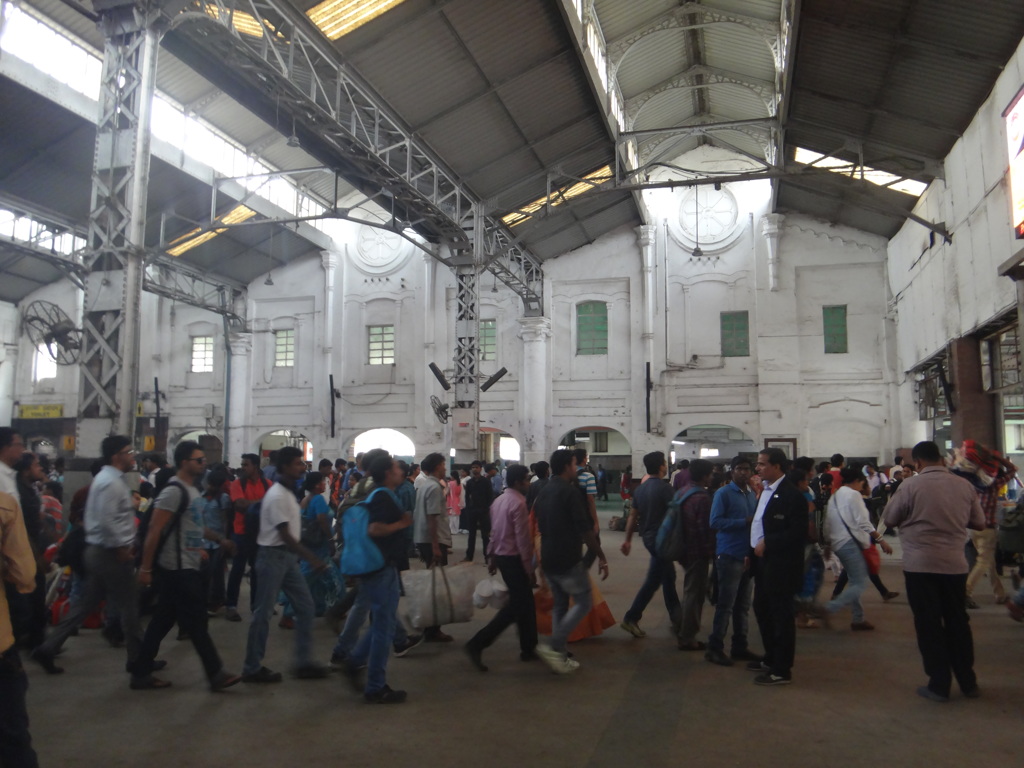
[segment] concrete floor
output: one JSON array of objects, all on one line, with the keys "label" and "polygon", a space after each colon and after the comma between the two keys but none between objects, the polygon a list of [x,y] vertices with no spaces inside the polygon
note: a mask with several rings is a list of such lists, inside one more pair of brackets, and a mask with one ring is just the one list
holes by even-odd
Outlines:
[{"label": "concrete floor", "polygon": [[[971,612],[983,698],[969,702],[957,693],[949,704],[936,705],[913,694],[924,679],[905,598],[884,605],[874,588],[865,596],[866,617],[878,626],[876,632],[852,634],[842,614],[832,630],[799,630],[793,686],[767,689],[752,685],[752,672],[710,665],[700,654],[679,652],[669,635],[666,612],[658,597],[643,617],[648,638],[636,641],[617,627],[572,647],[583,667],[573,677],[556,677],[539,663],[521,664],[513,629],[485,654],[490,673],[475,672],[457,645],[424,645],[389,663],[389,683],[409,691],[409,702],[395,707],[367,706],[340,677],[267,686],[239,685],[223,695],[209,694],[192,645],[168,638],[160,655],[170,663],[164,676],[175,684],[168,691],[129,691],[123,652],[110,649],[94,630],[69,640],[60,661],[68,672],[51,678],[29,662],[32,731],[42,766],[273,766],[342,764],[348,766],[523,766],[592,767],[669,766],[688,760],[711,766],[859,766],[1012,765],[1020,759],[1020,712],[1024,626],[1010,622],[1003,607],[994,605],[986,585],[978,596],[984,608]],[[610,560],[611,576],[601,587],[617,619],[621,619],[643,577],[647,557],[624,557],[617,551],[624,534],[604,531],[602,539]],[[240,670],[247,625],[212,619],[212,633],[229,670]],[[292,634],[273,625],[266,664],[286,671],[293,647]],[[493,613],[488,608],[469,623],[445,628],[459,641],[465,642]],[[318,655],[326,662],[334,638],[319,619],[314,633]],[[882,576],[891,589],[903,591],[901,571],[888,557]],[[704,637],[712,614],[705,608]],[[751,646],[760,648],[754,625]],[[456,538],[457,555],[466,537]]]}]

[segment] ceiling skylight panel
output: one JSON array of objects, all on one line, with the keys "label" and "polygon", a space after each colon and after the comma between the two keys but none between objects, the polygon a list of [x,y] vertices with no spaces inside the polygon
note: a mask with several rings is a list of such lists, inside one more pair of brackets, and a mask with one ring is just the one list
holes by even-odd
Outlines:
[{"label": "ceiling skylight panel", "polygon": [[307,15],[329,40],[336,40],[376,18],[405,0],[325,0],[307,11]]}]

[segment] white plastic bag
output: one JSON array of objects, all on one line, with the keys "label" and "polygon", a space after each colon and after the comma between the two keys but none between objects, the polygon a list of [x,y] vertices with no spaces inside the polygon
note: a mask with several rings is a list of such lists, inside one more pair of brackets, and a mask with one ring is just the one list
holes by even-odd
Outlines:
[{"label": "white plastic bag", "polygon": [[425,627],[467,622],[471,620],[474,612],[473,596],[477,575],[473,566],[460,565],[441,568],[437,567],[421,570],[403,572],[402,577],[409,623],[415,628],[420,629]]},{"label": "white plastic bag", "polygon": [[481,580],[476,587],[473,598],[474,605],[478,608],[492,607],[500,610],[508,601],[508,588],[499,573]]}]

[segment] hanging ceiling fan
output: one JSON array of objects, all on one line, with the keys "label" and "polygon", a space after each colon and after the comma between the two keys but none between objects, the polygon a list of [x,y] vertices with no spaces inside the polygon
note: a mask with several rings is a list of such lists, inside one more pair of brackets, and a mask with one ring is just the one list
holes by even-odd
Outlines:
[{"label": "hanging ceiling fan", "polygon": [[430,397],[430,403],[435,415],[442,424],[447,423],[450,417],[449,407],[448,404],[442,402],[435,394]]},{"label": "hanging ceiling fan", "polygon": [[82,346],[82,330],[77,328],[65,312],[56,304],[42,300],[36,300],[29,304],[23,312],[22,320],[25,331],[36,348],[44,348],[58,365],[72,365],[78,362]]}]

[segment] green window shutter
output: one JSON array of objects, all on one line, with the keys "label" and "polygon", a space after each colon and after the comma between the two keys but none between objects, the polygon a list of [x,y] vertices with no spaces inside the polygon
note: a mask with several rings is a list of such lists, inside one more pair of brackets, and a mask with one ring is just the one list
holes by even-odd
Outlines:
[{"label": "green window shutter", "polygon": [[749,314],[746,310],[741,312],[720,312],[721,346],[721,356],[726,357],[746,357],[750,355],[749,348]]},{"label": "green window shutter", "polygon": [[823,316],[824,350],[825,354],[844,354],[848,352],[847,315],[847,305],[838,305],[836,306],[823,306]]},{"label": "green window shutter", "polygon": [[608,351],[608,311],[606,302],[584,302],[577,305],[577,340],[576,355],[606,355]]}]

